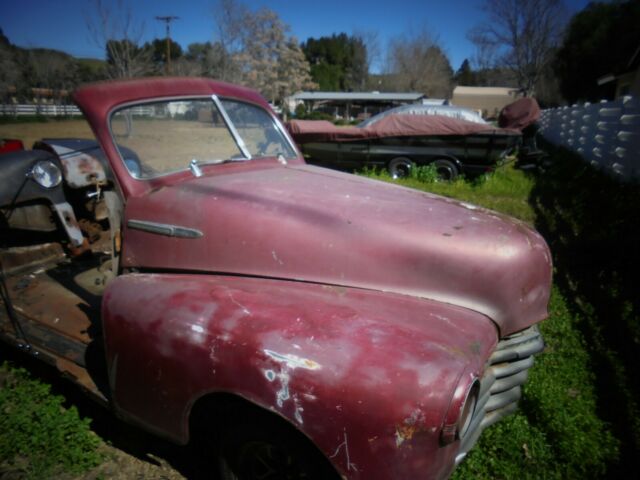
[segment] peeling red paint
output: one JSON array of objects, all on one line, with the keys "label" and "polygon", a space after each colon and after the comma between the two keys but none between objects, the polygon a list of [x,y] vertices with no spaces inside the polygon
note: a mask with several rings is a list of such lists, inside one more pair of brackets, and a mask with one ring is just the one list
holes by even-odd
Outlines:
[{"label": "peeling red paint", "polygon": [[[401,295],[346,289],[341,296],[320,286],[283,281],[214,276],[133,274],[119,277],[109,285],[103,304],[107,351],[111,359],[118,354],[115,397],[118,407],[157,427],[173,438],[186,440],[188,408],[196,397],[214,391],[233,391],[266,408],[272,409],[304,428],[305,433],[330,457],[349,435],[349,460],[341,447],[333,459],[344,473],[353,476],[357,465],[357,478],[388,478],[391,474],[415,476],[418,467],[427,478],[441,469],[449,469],[456,449],[439,446],[439,430],[461,370],[478,373],[497,340],[495,328],[486,317],[465,309]],[[401,450],[397,448],[398,434],[403,438]],[[467,348],[477,340],[480,349]],[[156,381],[156,371],[162,371],[162,379]],[[334,404],[333,413],[326,406]]]}]

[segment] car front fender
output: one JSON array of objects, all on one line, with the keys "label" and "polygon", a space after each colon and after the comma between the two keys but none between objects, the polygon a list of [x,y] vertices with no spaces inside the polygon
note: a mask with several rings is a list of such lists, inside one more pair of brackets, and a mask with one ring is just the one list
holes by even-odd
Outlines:
[{"label": "car front fender", "polygon": [[441,430],[455,391],[466,377],[481,376],[486,360],[497,343],[496,326],[485,316],[459,307],[402,295],[289,281],[209,275],[181,274],[126,274],[109,283],[102,305],[108,368],[115,409],[122,415],[181,444],[189,440],[189,412],[198,399],[215,392],[233,393],[282,416],[309,437],[344,476],[351,478],[432,478],[449,474],[457,449],[455,444],[441,446]]}]

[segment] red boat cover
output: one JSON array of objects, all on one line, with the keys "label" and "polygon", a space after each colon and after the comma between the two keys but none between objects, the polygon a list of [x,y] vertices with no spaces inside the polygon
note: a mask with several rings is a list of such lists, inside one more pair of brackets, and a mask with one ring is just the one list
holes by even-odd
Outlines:
[{"label": "red boat cover", "polygon": [[540,113],[540,109],[536,100],[532,98],[521,98],[504,107],[500,113],[498,123],[500,127],[521,130],[534,123],[539,119]]},{"label": "red boat cover", "polygon": [[327,121],[294,120],[288,123],[287,127],[297,143],[301,144],[313,142],[341,142],[390,137],[445,135],[458,135],[463,136],[480,133],[489,133],[514,134],[515,132],[454,118],[435,115],[401,115],[389,115],[374,124],[364,128],[354,127],[338,127]]}]

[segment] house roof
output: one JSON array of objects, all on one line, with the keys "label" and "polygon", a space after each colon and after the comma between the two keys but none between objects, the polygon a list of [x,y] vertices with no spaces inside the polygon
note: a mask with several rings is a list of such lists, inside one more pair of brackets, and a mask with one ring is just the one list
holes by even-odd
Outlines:
[{"label": "house roof", "polygon": [[375,92],[298,92],[291,97],[296,100],[319,101],[323,100],[342,101],[409,101],[414,102],[427,96],[422,93],[411,92],[409,93],[383,93]]},{"label": "house roof", "polygon": [[465,95],[488,96],[511,96],[515,92],[519,90],[517,87],[487,87],[465,86],[456,86],[453,91],[453,95]]}]

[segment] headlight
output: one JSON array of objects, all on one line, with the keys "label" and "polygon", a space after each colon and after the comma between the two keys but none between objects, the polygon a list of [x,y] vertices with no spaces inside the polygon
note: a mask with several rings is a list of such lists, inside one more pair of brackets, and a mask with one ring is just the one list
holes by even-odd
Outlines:
[{"label": "headlight", "polygon": [[62,174],[59,168],[52,162],[48,160],[39,160],[32,168],[30,175],[38,184],[45,188],[53,188],[58,186],[62,180]]},{"label": "headlight", "polygon": [[470,376],[462,379],[455,391],[445,419],[441,434],[441,440],[442,444],[446,445],[463,438],[467,434],[473,418],[477,403],[480,387],[479,380],[474,376]]}]

